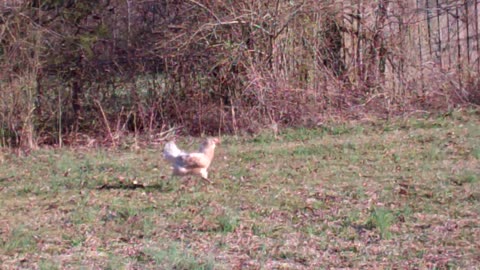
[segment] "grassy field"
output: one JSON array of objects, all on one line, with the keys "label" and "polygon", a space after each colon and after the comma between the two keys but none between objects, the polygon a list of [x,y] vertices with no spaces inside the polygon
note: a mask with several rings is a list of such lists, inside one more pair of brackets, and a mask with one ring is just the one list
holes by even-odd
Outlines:
[{"label": "grassy field", "polygon": [[[440,117],[325,126],[314,130],[285,130],[275,139],[268,133],[254,137],[223,137],[210,174],[214,184],[206,184],[196,177],[170,178],[170,168],[161,158],[161,145],[136,150],[83,149],[39,150],[24,158],[3,153],[0,166],[0,262],[3,269],[31,268],[38,269],[320,269],[334,268],[418,269],[476,269],[480,263],[480,113],[471,111],[454,113]],[[198,141],[183,139],[179,144],[188,149],[195,149]]]}]

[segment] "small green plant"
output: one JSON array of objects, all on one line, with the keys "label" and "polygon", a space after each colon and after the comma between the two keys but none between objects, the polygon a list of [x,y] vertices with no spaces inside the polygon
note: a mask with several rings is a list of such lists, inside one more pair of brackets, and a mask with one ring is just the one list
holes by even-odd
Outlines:
[{"label": "small green plant", "polygon": [[232,232],[238,227],[239,223],[239,222],[238,218],[228,214],[224,214],[217,217],[216,219],[220,229],[223,233],[228,233]]},{"label": "small green plant", "polygon": [[475,183],[479,182],[480,178],[478,173],[470,171],[466,171],[459,175],[456,179],[452,180],[455,184],[460,185],[466,184],[469,183]]},{"label": "small green plant", "polygon": [[32,192],[33,192],[34,187],[30,185],[26,185],[17,190],[17,195],[22,196],[26,195]]},{"label": "small green plant", "polygon": [[153,259],[159,269],[172,269],[195,270],[206,270],[215,269],[214,261],[210,256],[204,259],[196,256],[191,252],[189,250],[181,249],[178,244],[172,245],[165,250],[163,250],[156,248],[146,248],[145,253]]},{"label": "small green plant", "polygon": [[332,135],[341,135],[350,133],[352,130],[352,128],[347,126],[347,125],[342,124],[344,125],[339,125],[333,126],[329,129],[329,133]]},{"label": "small green plant", "polygon": [[78,237],[70,240],[70,244],[75,247],[80,246],[84,243],[85,239],[85,237],[81,236],[82,237]]},{"label": "small green plant", "polygon": [[85,196],[77,205],[73,210],[68,213],[69,217],[69,219],[72,223],[76,225],[93,223],[98,218],[98,214],[99,210],[97,207],[89,207],[88,204],[88,196]]},{"label": "small green plant", "polygon": [[474,147],[472,151],[472,155],[475,159],[479,160],[480,158],[480,147]]},{"label": "small green plant", "polygon": [[[109,254],[107,264],[104,269],[107,270],[127,269],[129,268],[124,266],[129,265],[130,259],[129,257],[120,256],[116,254]],[[141,260],[143,258],[136,258],[137,260]]]},{"label": "small green plant", "polygon": [[270,132],[262,132],[253,138],[252,141],[253,142],[256,144],[266,146],[270,145],[271,143],[275,141],[275,139],[274,135]]},{"label": "small green plant", "polygon": [[384,208],[375,208],[371,213],[367,223],[367,227],[370,228],[375,228],[379,231],[382,238],[383,239],[390,239],[391,235],[389,229],[393,223],[395,218],[394,217],[393,213],[389,210]]},{"label": "small green plant", "polygon": [[23,226],[19,226],[12,231],[10,235],[2,245],[4,250],[8,253],[26,252],[34,250],[36,248],[36,244],[35,240],[31,231],[27,229]]},{"label": "small green plant", "polygon": [[56,262],[49,260],[42,260],[39,264],[39,269],[42,270],[55,270],[60,269],[58,265],[58,262]]}]

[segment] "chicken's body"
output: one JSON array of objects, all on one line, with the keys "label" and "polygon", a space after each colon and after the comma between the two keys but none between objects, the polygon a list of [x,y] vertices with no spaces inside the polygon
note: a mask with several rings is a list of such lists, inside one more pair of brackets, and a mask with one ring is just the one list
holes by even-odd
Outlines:
[{"label": "chicken's body", "polygon": [[163,154],[165,158],[172,164],[173,170],[173,175],[185,175],[190,174],[199,175],[204,179],[208,180],[208,169],[213,159],[214,155],[214,151],[216,146],[219,142],[219,138],[208,138],[202,143],[198,152],[187,153],[179,149],[173,141],[168,142],[165,146]]}]

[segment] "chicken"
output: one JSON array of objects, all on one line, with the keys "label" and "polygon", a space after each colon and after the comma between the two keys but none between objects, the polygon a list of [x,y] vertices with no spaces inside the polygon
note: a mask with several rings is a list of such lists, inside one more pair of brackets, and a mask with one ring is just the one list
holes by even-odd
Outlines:
[{"label": "chicken", "polygon": [[163,153],[165,159],[169,161],[172,165],[173,169],[173,175],[185,175],[190,174],[199,175],[205,180],[211,183],[211,182],[208,178],[208,174],[207,170],[211,163],[214,156],[214,152],[216,145],[220,143],[220,140],[217,138],[207,138],[200,146],[199,152],[187,153],[179,149],[173,141],[170,141],[165,145]]}]

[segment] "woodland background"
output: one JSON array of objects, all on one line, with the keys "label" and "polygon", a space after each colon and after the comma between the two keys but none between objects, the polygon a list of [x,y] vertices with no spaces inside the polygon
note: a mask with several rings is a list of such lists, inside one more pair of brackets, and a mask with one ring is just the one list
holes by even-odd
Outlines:
[{"label": "woodland background", "polygon": [[479,0],[408,0],[282,1],[159,0],[155,1],[109,0],[92,1],[80,0],[33,0],[29,1],[0,1],[0,146],[32,149],[40,145],[88,144],[95,141],[116,146],[125,135],[144,136],[154,141],[173,128],[178,132],[195,135],[254,133],[273,123],[283,126],[317,126],[327,121],[340,121],[351,119],[388,118],[412,113],[446,111],[458,106],[479,106],[480,100]]}]

